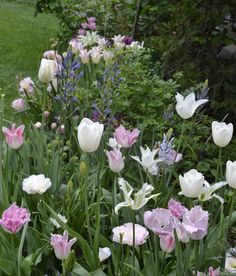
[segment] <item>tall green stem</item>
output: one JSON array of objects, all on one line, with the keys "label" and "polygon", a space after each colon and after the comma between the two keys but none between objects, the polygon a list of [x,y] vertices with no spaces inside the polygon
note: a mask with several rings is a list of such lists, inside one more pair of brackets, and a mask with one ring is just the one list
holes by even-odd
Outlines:
[{"label": "tall green stem", "polygon": [[[132,250],[133,248],[132,257],[132,262],[134,269],[135,267],[135,215],[133,215],[133,245]],[[134,270],[133,275],[135,276],[135,272]]]},{"label": "tall green stem", "polygon": [[219,177],[220,172],[221,170],[220,171],[221,163],[222,149],[220,146],[219,153],[217,163],[217,171],[215,179],[215,182],[217,182]]},{"label": "tall green stem", "polygon": [[228,232],[230,227],[232,215],[234,204],[235,197],[236,193],[236,189],[234,189],[234,192],[231,199],[231,203],[230,207],[229,216],[228,226],[226,232],[226,240],[227,238]]},{"label": "tall green stem", "polygon": [[47,93],[47,89],[46,84],[43,88],[43,92],[42,107],[42,117],[41,122],[42,120],[41,131],[41,135],[40,152],[40,166],[39,168],[41,173],[43,173],[44,156],[44,131],[45,117],[44,115],[46,103]]},{"label": "tall green stem", "polygon": [[21,266],[22,254],[23,246],[25,238],[28,225],[28,221],[24,226],[22,234],[20,243],[18,251],[17,259],[18,269],[18,274],[16,275],[21,276]]},{"label": "tall green stem", "polygon": [[[185,119],[183,122],[180,136],[177,149],[176,153],[177,153],[179,152],[183,136],[185,129]],[[169,184],[171,180],[171,178],[173,174],[174,169],[174,165],[173,163],[171,170],[169,174],[168,179],[166,183],[166,188],[170,187],[169,186]],[[177,158],[177,154],[176,155]],[[175,160],[174,161],[175,163]]]}]

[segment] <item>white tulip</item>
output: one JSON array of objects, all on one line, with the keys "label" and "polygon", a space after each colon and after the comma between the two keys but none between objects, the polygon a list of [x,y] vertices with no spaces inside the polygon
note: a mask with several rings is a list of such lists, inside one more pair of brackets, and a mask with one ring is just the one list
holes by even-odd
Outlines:
[{"label": "white tulip", "polygon": [[42,58],[38,74],[38,79],[43,83],[48,83],[53,80],[54,77],[55,79],[55,74],[57,70],[57,62],[54,60],[53,60]]},{"label": "white tulip", "polygon": [[99,248],[99,258],[100,262],[102,262],[108,258],[109,256],[110,258],[111,252],[110,248],[106,247],[102,248]]},{"label": "white tulip", "polygon": [[184,119],[188,119],[193,116],[194,113],[199,106],[207,102],[208,101],[207,99],[195,100],[195,94],[193,93],[189,94],[185,99],[181,94],[177,93],[177,94],[175,97],[177,102],[176,106],[176,110],[179,116],[183,118]]},{"label": "white tulip", "polygon": [[45,192],[50,188],[52,184],[50,179],[45,177],[43,174],[38,174],[40,175],[32,175],[27,178],[24,179],[22,185],[22,190],[29,194],[34,194],[38,193],[41,194]]},{"label": "white tulip", "polygon": [[89,62],[89,58],[90,54],[85,48],[84,50],[80,50],[80,55],[79,55],[81,59],[81,62],[84,64],[88,64]]},{"label": "white tulip", "polygon": [[226,253],[225,266],[225,270],[228,272],[235,274],[236,272],[236,258],[229,253]]},{"label": "white tulip", "polygon": [[104,128],[104,125],[97,122],[94,122],[87,118],[83,118],[78,127],[78,138],[79,144],[83,152],[95,152],[98,148],[100,143]]},{"label": "white tulip", "polygon": [[93,47],[90,52],[91,57],[92,61],[94,64],[98,64],[99,63],[102,56],[101,52],[99,47]]},{"label": "white tulip", "polygon": [[232,162],[233,161],[227,161],[226,166],[226,181],[229,185],[231,187],[235,189],[236,189],[236,161]]},{"label": "white tulip", "polygon": [[203,175],[196,170],[194,169],[191,170],[184,174],[184,176],[179,175],[179,180],[181,188],[182,191],[179,194],[183,195],[190,198],[196,198],[201,194],[202,190],[205,180]]},{"label": "white tulip", "polygon": [[224,147],[228,145],[228,144],[232,138],[233,132],[233,127],[232,123],[227,124],[223,122],[212,121],[212,132],[213,140],[216,145],[220,147]]}]

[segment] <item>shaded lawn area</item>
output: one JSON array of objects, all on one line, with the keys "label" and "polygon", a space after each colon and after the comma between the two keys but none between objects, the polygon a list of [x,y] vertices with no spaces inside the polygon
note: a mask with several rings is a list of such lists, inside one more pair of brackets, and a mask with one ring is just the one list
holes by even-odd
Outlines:
[{"label": "shaded lawn area", "polygon": [[4,117],[9,118],[13,111],[10,105],[12,100],[18,97],[18,90],[16,78],[17,75],[21,79],[24,77],[30,76],[33,80],[37,79],[38,68],[43,52],[50,49],[51,44],[50,39],[55,38],[57,33],[59,30],[59,25],[58,21],[54,16],[45,14],[34,17],[34,8],[26,5],[12,2],[1,1],[0,4],[0,83],[1,93],[5,94],[5,112]]}]

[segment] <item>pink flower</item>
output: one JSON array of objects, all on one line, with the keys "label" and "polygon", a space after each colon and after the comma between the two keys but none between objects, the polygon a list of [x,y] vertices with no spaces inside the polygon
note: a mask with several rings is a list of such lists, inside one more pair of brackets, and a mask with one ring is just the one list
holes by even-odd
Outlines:
[{"label": "pink flower", "polygon": [[182,155],[181,153],[177,153],[176,151],[172,149],[173,150],[170,150],[165,161],[166,164],[168,165],[172,165],[172,164],[180,162],[182,159]]},{"label": "pink flower", "polygon": [[87,22],[83,22],[82,24],[81,22],[81,26],[83,29],[87,29],[88,27],[88,23]]},{"label": "pink flower", "polygon": [[88,28],[93,31],[96,30],[96,23],[94,22],[95,23],[90,23],[88,24]]},{"label": "pink flower", "polygon": [[62,62],[62,58],[61,55],[59,55],[56,51],[52,50],[49,50],[44,52],[43,57],[48,59],[55,60],[58,62]]},{"label": "pink flower", "polygon": [[172,199],[170,199],[168,203],[168,209],[171,211],[172,215],[179,219],[182,219],[182,217],[186,209],[181,203]]},{"label": "pink flower", "polygon": [[116,173],[120,172],[124,167],[124,157],[122,157],[122,154],[119,149],[115,149],[111,151],[106,151],[106,154],[108,158],[109,164],[109,166],[110,170]]},{"label": "pink flower", "polygon": [[18,232],[22,228],[24,224],[30,220],[30,214],[27,209],[23,208],[17,206],[16,203],[13,203],[9,208],[4,211],[2,215],[2,219],[0,219],[0,224],[6,232],[8,232],[14,234]]},{"label": "pink flower", "polygon": [[136,141],[139,135],[139,131],[140,132],[138,129],[133,129],[132,132],[128,130],[126,130],[123,126],[119,126],[115,131],[114,136],[116,140],[119,145],[125,148],[128,148],[132,146]]},{"label": "pink flower", "polygon": [[78,32],[79,35],[85,36],[86,35],[86,31],[84,29],[80,28]]},{"label": "pink flower", "polygon": [[[112,233],[113,231],[113,235],[112,237],[113,241],[131,246],[133,245],[133,223],[125,223],[124,225],[118,226],[114,228],[113,227]],[[137,246],[145,243],[149,235],[148,231],[142,226],[138,224],[135,224],[135,246]]]},{"label": "pink flower", "polygon": [[185,229],[193,240],[200,240],[204,238],[207,233],[208,222],[209,216],[208,212],[203,210],[201,206],[195,206],[189,211],[190,210],[186,210],[183,216],[183,225]]},{"label": "pink flower", "polygon": [[19,86],[20,86],[19,91],[20,92],[24,93],[25,91],[28,94],[33,94],[34,90],[35,83],[34,85],[34,83],[30,77],[28,77],[24,78],[24,79],[20,81]]},{"label": "pink flower", "polygon": [[49,117],[50,113],[49,111],[45,111],[44,114],[44,118],[48,119],[47,118]]},{"label": "pink flower", "polygon": [[24,140],[23,134],[25,126],[23,125],[21,125],[17,128],[15,128],[15,124],[13,124],[11,129],[9,129],[5,127],[2,128],[3,133],[4,132],[6,139],[6,141],[10,148],[15,149],[17,149],[23,144]]},{"label": "pink flower", "polygon": [[172,230],[172,225],[171,221],[172,215],[171,211],[163,208],[157,208],[151,211],[146,211],[144,214],[144,222],[145,226],[149,228],[151,230],[157,235],[164,235],[169,234]]},{"label": "pink flower", "polygon": [[19,112],[23,111],[26,107],[26,102],[21,98],[17,98],[19,99],[14,99],[16,100],[12,101],[12,108],[16,110],[18,112]]},{"label": "pink flower", "polygon": [[209,272],[209,276],[220,276],[220,268],[215,269],[215,270],[211,267],[209,267],[208,274]]},{"label": "pink flower", "polygon": [[168,253],[173,251],[175,247],[175,242],[174,235],[171,233],[166,234],[168,235],[160,235],[160,246],[161,250]]},{"label": "pink flower", "polygon": [[94,17],[90,17],[86,19],[88,20],[87,21],[89,24],[94,23],[96,22],[96,18]]},{"label": "pink flower", "polygon": [[51,124],[51,130],[55,130],[57,128],[57,124],[54,122],[52,123]]},{"label": "pink flower", "polygon": [[56,257],[60,260],[65,260],[68,256],[71,250],[72,245],[78,240],[75,238],[72,239],[68,241],[68,232],[65,230],[63,234],[64,235],[55,234],[51,234],[51,245],[53,246]]}]

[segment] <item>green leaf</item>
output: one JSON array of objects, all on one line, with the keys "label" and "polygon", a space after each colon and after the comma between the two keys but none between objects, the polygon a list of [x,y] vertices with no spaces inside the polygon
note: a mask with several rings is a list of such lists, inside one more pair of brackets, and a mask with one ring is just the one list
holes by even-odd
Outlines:
[{"label": "green leaf", "polygon": [[0,259],[0,270],[2,270],[5,274],[10,276],[14,275],[14,267],[13,262],[9,261],[11,260],[4,259]]}]

